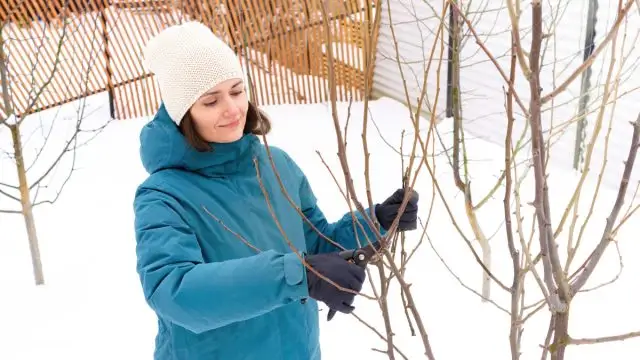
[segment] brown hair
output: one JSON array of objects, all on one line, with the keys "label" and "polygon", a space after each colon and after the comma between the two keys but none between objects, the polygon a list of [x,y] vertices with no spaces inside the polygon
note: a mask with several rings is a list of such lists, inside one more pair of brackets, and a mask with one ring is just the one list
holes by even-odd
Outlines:
[{"label": "brown hair", "polygon": [[[271,129],[271,124],[267,115],[255,105],[251,102],[249,102],[246,117],[246,122],[243,131],[244,134],[250,133],[257,135],[266,135]],[[201,152],[211,151],[212,149],[211,145],[204,139],[200,135],[197,131],[192,117],[189,110],[183,117],[179,126],[180,131],[185,137],[188,143],[197,150]]]}]

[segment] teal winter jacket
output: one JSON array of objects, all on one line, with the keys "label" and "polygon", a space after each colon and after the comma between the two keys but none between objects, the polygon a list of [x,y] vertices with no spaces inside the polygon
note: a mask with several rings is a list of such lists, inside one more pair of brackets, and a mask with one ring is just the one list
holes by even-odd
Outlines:
[{"label": "teal winter jacket", "polygon": [[[302,255],[339,250],[319,235],[300,215],[283,193],[264,146],[256,135],[248,134],[233,143],[215,144],[212,152],[198,152],[189,146],[162,105],[156,115],[140,132],[140,157],[149,176],[137,189],[134,199],[137,269],[146,301],[157,315],[158,323],[154,359],[160,360],[320,360],[318,304],[308,296],[305,270],[300,259]],[[282,149],[271,146],[270,151],[287,194],[318,231],[346,248],[357,248],[356,232],[361,245],[367,241],[361,228],[353,226],[351,213],[346,213],[339,221],[331,223],[326,220],[302,171]],[[370,229],[360,214],[355,213],[364,229]],[[374,234],[368,231],[367,235],[373,242]],[[295,247],[297,253],[292,250],[288,241]]]}]

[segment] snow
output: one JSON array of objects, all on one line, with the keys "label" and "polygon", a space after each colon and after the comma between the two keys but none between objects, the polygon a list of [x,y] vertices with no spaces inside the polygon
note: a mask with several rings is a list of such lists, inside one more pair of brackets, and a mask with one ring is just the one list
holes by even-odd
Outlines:
[{"label": "snow", "polygon": [[[95,140],[79,150],[77,164],[82,169],[74,174],[59,200],[53,206],[41,205],[35,212],[47,285],[34,287],[23,219],[16,215],[0,214],[0,350],[0,359],[23,360],[40,359],[152,359],[156,326],[155,318],[144,302],[136,274],[132,204],[134,189],[146,177],[138,157],[138,132],[149,118],[112,122]],[[437,359],[509,359],[509,317],[490,303],[485,303],[459,283],[438,258],[434,248],[452,270],[466,285],[479,292],[481,273],[433,186],[427,170],[423,165],[416,188],[421,193],[421,217],[433,246],[426,239],[410,263],[407,275]],[[330,106],[326,104],[265,106],[275,125],[268,142],[286,149],[306,173],[326,215],[333,221],[349,209],[316,151],[320,153],[340,183],[344,183],[339,163]],[[605,336],[640,330],[640,290],[636,287],[640,264],[631,257],[640,250],[634,235],[638,232],[638,222],[633,218],[622,227],[617,237],[624,261],[624,269],[618,281],[608,287],[579,295],[573,304],[569,334],[577,338]],[[375,201],[381,201],[400,186],[401,162],[396,152],[404,129],[409,135],[413,129],[406,106],[384,97],[369,103],[368,140],[372,191]],[[353,317],[340,314],[327,323],[325,307],[320,313],[323,359],[385,359],[371,348],[385,349],[385,343]],[[491,188],[503,167],[504,151],[496,144],[470,137],[466,138],[475,200],[481,198]],[[511,285],[510,264],[502,222],[502,187],[479,212],[479,219],[493,247],[493,271],[506,285]],[[437,126],[441,140],[432,138],[436,179],[464,235],[473,240],[464,212],[463,199],[453,184],[452,171],[442,150],[451,143],[450,126],[446,121]],[[566,359],[636,359],[640,349],[640,341],[633,339],[622,342],[570,347]],[[359,198],[365,202],[361,138],[363,103],[353,103],[348,129],[348,155]],[[599,237],[616,195],[615,188],[603,187],[573,269],[580,265]],[[396,344],[409,359],[424,358],[420,338],[410,336],[395,284],[390,299]],[[554,166],[549,170],[553,223],[557,224],[577,180],[576,173]],[[542,310],[525,325],[522,360],[538,359],[548,324],[548,312]],[[587,287],[609,280],[618,272],[617,255],[611,245]],[[385,334],[376,302],[358,297],[356,314]],[[89,98],[91,126],[104,123],[109,111],[102,94]],[[522,188],[525,237],[529,236],[531,225],[532,177],[530,173]],[[13,182],[14,173],[4,153],[0,159],[0,182]],[[598,171],[591,172],[579,214],[585,214]],[[491,298],[503,307],[509,308],[509,296],[493,283]],[[527,305],[539,300],[539,291],[533,280],[527,282]],[[409,249],[416,245],[421,232],[406,233]],[[0,129],[0,148],[7,150],[8,130]],[[340,104],[339,112],[343,127],[349,110],[346,104]],[[562,259],[566,246],[567,223],[559,243]],[[49,111],[40,116],[44,123],[59,111]],[[60,109],[59,114],[73,114],[73,104]],[[429,127],[423,118],[420,131],[426,136]],[[0,196],[0,210],[11,201]],[[631,200],[631,191],[623,208],[623,214]],[[368,285],[363,292],[373,295]],[[431,203],[434,207],[427,223]],[[404,144],[405,154],[411,144]]]}]

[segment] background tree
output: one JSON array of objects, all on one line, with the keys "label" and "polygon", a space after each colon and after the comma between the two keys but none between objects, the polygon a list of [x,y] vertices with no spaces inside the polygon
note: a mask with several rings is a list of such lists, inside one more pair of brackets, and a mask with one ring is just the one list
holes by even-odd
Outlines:
[{"label": "background tree", "polygon": [[[84,13],[87,9],[73,9],[67,4],[51,8],[53,13],[34,14],[23,10],[35,8],[24,2],[19,2],[11,9],[0,30],[0,85],[2,93],[2,116],[0,120],[0,133],[5,160],[10,161],[14,170],[12,179],[4,170],[0,188],[0,213],[23,215],[32,261],[35,283],[41,286],[45,281],[34,211],[35,207],[45,204],[52,204],[58,199],[76,168],[76,150],[97,135],[109,123],[103,119],[91,119],[92,110],[85,98],[78,100],[75,113],[65,111],[49,117],[38,112],[42,106],[54,102],[59,95],[72,88],[79,89],[81,93],[89,93],[90,70],[94,65],[102,46],[100,35],[105,30],[101,27],[100,12],[89,13],[85,19],[78,19],[77,15]],[[79,47],[75,36],[84,28],[93,28],[94,38],[84,39],[86,47]],[[63,77],[59,74],[69,71],[76,76]],[[55,49],[55,53],[45,53],[42,49]],[[86,63],[82,64],[83,59],[91,59]]]}]

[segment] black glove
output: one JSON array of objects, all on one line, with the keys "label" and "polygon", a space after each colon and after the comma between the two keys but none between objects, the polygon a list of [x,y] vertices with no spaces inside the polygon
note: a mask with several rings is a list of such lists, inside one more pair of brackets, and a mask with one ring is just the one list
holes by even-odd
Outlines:
[{"label": "black glove", "polygon": [[[375,209],[376,216],[381,226],[387,231],[400,210],[400,206],[404,197],[405,193],[404,189],[399,189],[382,203],[377,205]],[[398,231],[413,230],[417,229],[417,218],[419,194],[415,191],[412,191],[411,197],[410,197],[403,213],[400,218],[398,226]]]},{"label": "black glove", "polygon": [[[312,268],[341,287],[359,292],[362,288],[366,273],[364,269],[340,257],[337,252],[333,252],[307,256],[306,261]],[[332,284],[319,277],[312,271],[307,269],[308,288],[310,297],[323,302],[331,309],[344,313],[350,313],[355,309],[352,305],[356,294],[340,290]]]}]

